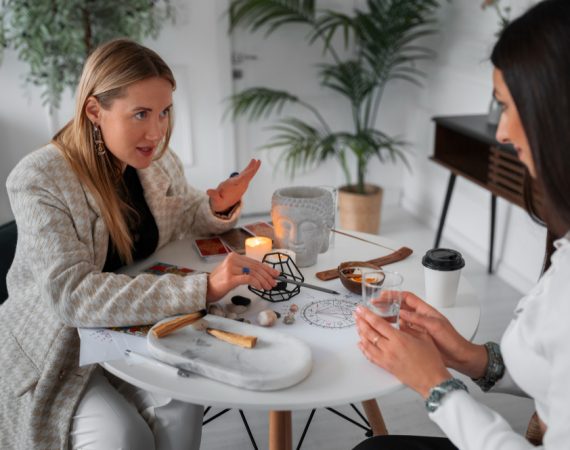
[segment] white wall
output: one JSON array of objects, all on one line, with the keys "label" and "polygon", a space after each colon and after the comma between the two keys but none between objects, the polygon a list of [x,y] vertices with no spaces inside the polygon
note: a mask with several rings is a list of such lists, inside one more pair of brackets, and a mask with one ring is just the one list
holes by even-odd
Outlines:
[{"label": "white wall", "polygon": [[[429,38],[428,44],[438,52],[437,59],[424,65],[428,75],[424,88],[418,89],[399,83],[391,86],[383,108],[385,118],[391,129],[402,132],[413,145],[413,173],[402,171],[402,205],[435,229],[442,208],[449,172],[427,159],[433,153],[434,127],[431,117],[441,115],[478,114],[487,111],[492,91],[492,66],[488,59],[495,39],[497,20],[493,10],[480,10],[480,1],[466,0],[454,0],[442,6],[439,16],[439,30],[437,36]],[[515,287],[522,290],[528,289],[539,276],[544,250],[545,230],[533,223],[523,210],[499,199],[496,218],[495,265],[498,274]],[[470,253],[486,265],[488,256],[490,212],[490,193],[458,176],[448,214],[443,236]],[[517,15],[534,1],[528,0],[512,0],[513,16]]]},{"label": "white wall", "polygon": [[[157,51],[173,69],[178,83],[178,88],[174,95],[176,124],[172,145],[184,162],[188,178],[193,185],[203,189],[216,185],[235,169],[233,126],[229,121],[222,122],[224,107],[223,101],[231,92],[230,42],[226,36],[227,26],[227,17],[223,15],[227,2],[223,0],[213,2],[196,0],[176,0],[177,13],[176,23],[167,25],[157,40],[148,40],[145,44]],[[18,60],[14,52],[6,51],[0,69],[0,203],[0,224],[13,218],[5,190],[5,181],[10,171],[23,156],[49,142],[52,132],[48,115],[40,100],[40,89],[22,86],[26,66]],[[73,107],[72,94],[66,93],[59,115],[59,125],[63,125],[72,115]]]}]

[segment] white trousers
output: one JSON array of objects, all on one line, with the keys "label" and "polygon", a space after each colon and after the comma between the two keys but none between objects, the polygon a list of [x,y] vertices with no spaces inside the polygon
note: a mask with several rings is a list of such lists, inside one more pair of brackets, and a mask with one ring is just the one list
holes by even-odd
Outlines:
[{"label": "white trousers", "polygon": [[203,416],[203,407],[175,400],[152,393],[123,382],[116,388],[110,383],[101,370],[97,370],[89,382],[72,419],[69,444],[71,450],[181,450],[198,450],[200,446]]}]

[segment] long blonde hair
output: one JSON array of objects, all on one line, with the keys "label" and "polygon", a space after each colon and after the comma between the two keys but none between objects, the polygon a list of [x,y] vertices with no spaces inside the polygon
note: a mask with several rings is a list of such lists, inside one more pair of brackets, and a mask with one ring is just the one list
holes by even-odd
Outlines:
[{"label": "long blonde hair", "polygon": [[[86,115],[86,102],[93,95],[107,111],[114,100],[125,95],[127,87],[135,82],[154,77],[160,77],[170,82],[174,91],[176,84],[172,71],[157,53],[133,41],[126,39],[116,39],[104,44],[96,49],[87,59],[77,88],[75,112],[74,118],[55,134],[52,141],[61,151],[82,183],[86,185],[98,204],[116,250],[124,263],[132,263],[132,238],[129,231],[126,214],[130,207],[121,199],[119,188],[122,177],[122,163],[107,150],[104,155],[99,155],[94,141],[93,125]],[[169,115],[169,122],[165,136],[159,147],[156,159],[160,158],[167,150],[172,131],[172,115]]]}]

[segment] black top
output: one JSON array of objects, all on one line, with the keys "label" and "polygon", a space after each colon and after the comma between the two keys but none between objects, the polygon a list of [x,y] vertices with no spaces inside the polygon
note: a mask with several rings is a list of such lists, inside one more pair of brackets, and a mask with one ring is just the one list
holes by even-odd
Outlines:
[{"label": "black top", "polygon": [[[159,235],[156,222],[148,206],[144,197],[144,192],[136,171],[133,167],[127,166],[123,175],[121,190],[120,194],[122,198],[133,210],[129,210],[123,211],[127,218],[127,222],[133,241],[133,260],[136,261],[150,256],[157,248]],[[114,272],[125,264],[121,259],[115,249],[111,236],[109,240],[108,250],[103,272]]]}]

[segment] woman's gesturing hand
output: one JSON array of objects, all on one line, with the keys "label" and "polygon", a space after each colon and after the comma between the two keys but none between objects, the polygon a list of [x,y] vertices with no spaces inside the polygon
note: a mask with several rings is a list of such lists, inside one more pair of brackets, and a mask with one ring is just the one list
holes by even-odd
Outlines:
[{"label": "woman's gesturing hand", "polygon": [[209,274],[206,299],[208,303],[218,301],[231,290],[240,285],[250,285],[257,289],[264,290],[270,290],[277,284],[275,277],[279,275],[279,271],[268,265],[247,257],[239,255],[235,253],[231,253]]},{"label": "woman's gesturing hand", "polygon": [[393,374],[401,381],[416,391],[426,399],[432,387],[451,377],[443,362],[440,353],[428,333],[424,331],[409,330],[405,331],[394,328],[390,323],[370,311],[366,307],[359,306],[355,312],[357,328],[360,337],[359,348],[370,361]]},{"label": "woman's gesturing hand", "polygon": [[223,212],[239,202],[246,191],[251,180],[257,172],[261,164],[260,160],[252,159],[246,168],[239,174],[231,177],[219,184],[216,189],[208,189],[206,192],[210,199],[210,203],[211,207],[214,212]]},{"label": "woman's gesturing hand", "polygon": [[435,309],[410,292],[404,292],[400,315],[403,330],[409,331],[410,329],[427,332],[437,347],[446,366],[459,371],[473,378],[478,378],[484,375],[488,357],[484,346],[473,344],[459,334],[451,324],[448,319]]}]

